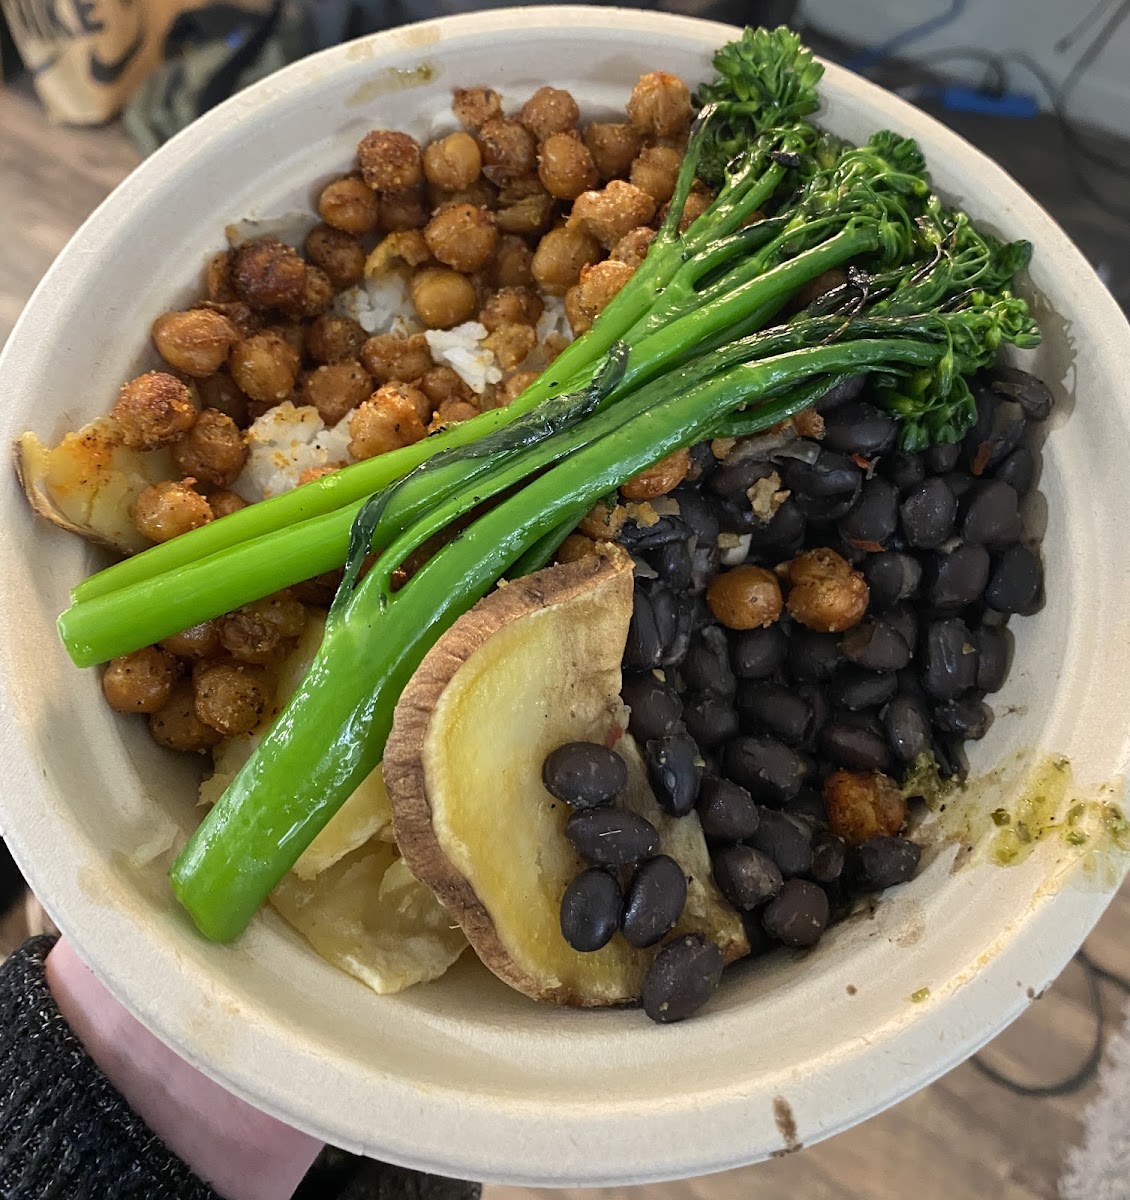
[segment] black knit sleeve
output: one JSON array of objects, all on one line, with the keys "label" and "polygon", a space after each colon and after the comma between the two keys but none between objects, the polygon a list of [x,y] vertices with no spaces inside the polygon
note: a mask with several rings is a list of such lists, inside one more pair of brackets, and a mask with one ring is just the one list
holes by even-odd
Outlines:
[{"label": "black knit sleeve", "polygon": [[0,966],[0,1195],[7,1200],[106,1200],[218,1200],[215,1192],[193,1175],[187,1166],[171,1153],[132,1110],[89,1057],[57,1009],[45,978],[44,964],[54,938],[35,938]]}]

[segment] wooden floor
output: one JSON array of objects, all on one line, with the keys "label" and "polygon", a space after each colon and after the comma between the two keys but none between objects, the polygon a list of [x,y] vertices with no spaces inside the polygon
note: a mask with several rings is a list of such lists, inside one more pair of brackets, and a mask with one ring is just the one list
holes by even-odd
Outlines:
[{"label": "wooden floor", "polygon": [[[663,1186],[595,1192],[538,1193],[500,1188],[488,1188],[489,1200],[531,1200],[536,1194],[561,1200],[887,1200],[1053,1200],[1065,1150],[1081,1140],[1081,1115],[1095,1087],[1057,1099],[1024,1099],[1005,1091],[967,1063],[914,1097],[852,1131],[789,1157],[727,1174]],[[136,162],[136,155],[116,127],[86,131],[50,128],[27,92],[0,89],[0,308],[0,344],[4,340],[33,287],[80,221]],[[1066,1072],[1085,1055],[1094,1026],[1083,969],[1074,963],[1055,986],[985,1052],[991,1061],[1029,1080],[1052,1079]],[[1130,977],[1130,884],[1115,901],[1089,943],[1096,960]],[[1112,1022],[1118,1023],[1122,995],[1104,984],[1104,1002]],[[25,920],[17,913],[0,932],[7,944],[22,936]]]}]

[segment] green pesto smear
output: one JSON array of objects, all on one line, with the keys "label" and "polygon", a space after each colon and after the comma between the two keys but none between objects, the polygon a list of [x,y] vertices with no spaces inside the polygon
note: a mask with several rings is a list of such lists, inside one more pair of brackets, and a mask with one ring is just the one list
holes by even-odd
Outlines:
[{"label": "green pesto smear", "polygon": [[927,987],[921,987],[911,994],[909,998],[912,1003],[921,1003],[928,999],[930,995],[930,989]]}]

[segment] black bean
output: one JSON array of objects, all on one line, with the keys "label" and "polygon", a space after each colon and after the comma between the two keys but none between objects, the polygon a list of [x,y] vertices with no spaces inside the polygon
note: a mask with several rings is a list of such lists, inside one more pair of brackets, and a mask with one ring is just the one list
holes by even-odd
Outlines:
[{"label": "black bean", "polygon": [[893,484],[879,475],[863,482],[860,499],[852,511],[840,520],[838,529],[842,538],[857,549],[873,551],[885,544],[894,532],[898,523],[898,494]]},{"label": "black bean", "polygon": [[741,914],[744,933],[750,948],[748,958],[754,958],[765,954],[777,948],[778,944],[765,930],[761,922],[761,914],[757,912]]},{"label": "black bean", "polygon": [[846,858],[846,845],[842,837],[827,831],[820,831],[814,837],[812,845],[812,865],[810,871],[812,878],[819,883],[825,884],[832,883],[839,879],[844,869]]},{"label": "black bean", "polygon": [[662,738],[649,740],[645,746],[645,757],[652,789],[659,807],[669,815],[679,817],[691,812],[697,798],[702,771],[702,762],[697,744],[688,733],[677,732]]},{"label": "black bean", "polygon": [[957,505],[955,497],[942,479],[933,476],[919,485],[909,494],[900,507],[901,528],[910,545],[920,548],[933,548],[939,546],[950,534],[953,528]]},{"label": "black bean", "polygon": [[898,429],[897,421],[887,413],[864,402],[855,402],[839,407],[825,418],[825,428],[822,443],[829,450],[870,459],[889,450],[894,444]]},{"label": "black bean", "polygon": [[725,465],[712,473],[706,484],[707,490],[722,499],[740,507],[750,507],[748,492],[755,483],[772,475],[778,469],[770,462],[748,459],[733,465]]},{"label": "black bean", "polygon": [[811,682],[798,684],[796,690],[798,695],[807,703],[812,714],[812,719],[809,737],[810,742],[814,740],[829,718],[830,708],[822,686]]},{"label": "black bean", "polygon": [[940,775],[943,779],[956,778],[963,779],[967,772],[967,763],[964,756],[962,739],[939,734],[934,740],[933,755]]},{"label": "black bean", "polygon": [[648,590],[638,581],[634,585],[632,613],[622,662],[626,668],[636,670],[647,670],[657,666],[662,658],[664,645]]},{"label": "black bean", "polygon": [[708,625],[700,631],[692,641],[681,667],[681,673],[686,686],[691,690],[725,698],[733,698],[737,686],[735,676],[730,661],[730,644],[724,630],[716,625]]},{"label": "black bean", "polygon": [[1035,464],[1032,452],[1024,445],[1016,448],[1000,465],[994,473],[994,477],[1011,486],[1021,498],[1030,490],[1035,474]]},{"label": "black bean", "polygon": [[771,936],[791,947],[806,947],[817,943],[828,923],[830,910],[827,896],[821,887],[807,880],[791,879],[784,886],[779,894],[766,908],[762,918],[764,926]]},{"label": "black bean", "polygon": [[610,941],[619,926],[622,899],[618,884],[614,876],[604,869],[594,867],[584,871],[569,884],[563,895],[560,911],[560,926],[563,937],[572,948],[581,952],[591,952],[600,949]]},{"label": "black bean", "polygon": [[789,642],[780,626],[775,624],[768,627],[739,632],[730,639],[732,665],[735,674],[740,678],[747,679],[764,678],[774,673],[784,664],[789,647]]},{"label": "black bean", "polygon": [[966,498],[962,533],[966,541],[980,543],[992,549],[1004,547],[1018,540],[1022,532],[1017,493],[1006,483],[997,478],[979,483]]},{"label": "black bean", "polygon": [[799,746],[811,735],[813,724],[813,712],[804,699],[796,693],[777,684],[765,681],[742,682],[737,695],[736,704],[740,721],[751,731],[764,730],[773,734],[789,745]]},{"label": "black bean", "polygon": [[959,502],[969,493],[975,482],[974,478],[967,472],[961,471],[953,471],[940,477],[954,496]]},{"label": "black bean", "polygon": [[918,697],[900,693],[893,698],[883,711],[882,718],[892,752],[900,762],[910,763],[931,748],[930,714],[924,701]]},{"label": "black bean", "polygon": [[659,581],[646,581],[645,585],[649,593],[656,631],[662,642],[657,666],[670,666],[680,663],[689,646],[693,623],[693,602],[685,592],[678,594]]},{"label": "black bean", "polygon": [[747,530],[751,535],[750,551],[753,556],[772,559],[789,558],[802,547],[806,530],[806,520],[798,505],[791,498],[781,504],[769,521],[765,522],[755,517]]},{"label": "black bean", "polygon": [[923,571],[918,560],[907,554],[888,551],[867,556],[861,569],[870,591],[870,604],[873,609],[880,610],[886,609],[914,595],[918,588]]},{"label": "black bean", "polygon": [[642,525],[633,519],[626,520],[615,539],[632,553],[639,554],[656,549],[666,543],[686,540],[691,534],[690,528],[680,518],[673,515],[664,515],[650,525]]},{"label": "black bean", "polygon": [[661,948],[647,970],[642,984],[641,1001],[646,1015],[657,1023],[670,1023],[685,1019],[702,1007],[717,988],[723,970],[723,957],[719,948],[700,933],[691,933],[675,939]]},{"label": "black bean", "polygon": [[971,634],[965,623],[956,618],[932,622],[927,629],[924,641],[922,659],[922,682],[927,693],[939,700],[953,699],[974,685],[977,671],[977,653]]},{"label": "black bean", "polygon": [[714,747],[730,740],[740,731],[739,718],[731,700],[707,694],[687,694],[684,700],[683,719],[688,732],[702,748]]},{"label": "black bean", "polygon": [[812,499],[822,499],[852,495],[858,492],[862,481],[862,473],[859,467],[846,456],[822,450],[813,463],[809,463],[801,459],[789,458],[783,466],[783,480],[788,489],[801,496]]},{"label": "black bean", "polygon": [[972,636],[973,643],[977,651],[977,666],[975,684],[978,690],[989,693],[997,692],[1003,685],[1008,673],[1010,645],[1006,629],[983,626],[974,632]]},{"label": "black bean", "polygon": [[740,785],[747,788],[756,799],[779,805],[796,795],[807,773],[807,765],[797,753],[776,739],[766,735],[746,735],[734,739],[725,747],[724,760],[727,776]]},{"label": "black bean", "polygon": [[789,638],[788,653],[788,666],[794,678],[798,680],[820,682],[829,680],[844,660],[839,635],[824,633],[796,627]]},{"label": "black bean", "polygon": [[691,467],[690,474],[690,480],[699,480],[718,467],[718,460],[715,456],[709,442],[700,442],[690,448]]},{"label": "black bean", "polygon": [[699,546],[707,547],[715,544],[719,531],[719,525],[717,515],[713,507],[698,491],[682,485],[671,494],[679,506],[679,516],[697,539]]},{"label": "black bean", "polygon": [[624,901],[621,926],[625,938],[633,947],[644,948],[653,945],[674,927],[682,913],[687,897],[687,879],[682,867],[673,859],[665,855],[659,855],[642,863],[637,869],[628,887]]},{"label": "black bean", "polygon": [[713,857],[714,878],[722,894],[733,907],[740,911],[749,911],[777,894],[783,885],[783,877],[777,865],[764,853],[745,845],[735,845],[718,850]]},{"label": "black bean", "polygon": [[861,891],[879,891],[911,879],[917,871],[922,851],[918,844],[903,838],[884,836],[876,836],[860,844],[849,856],[849,868],[854,886]]},{"label": "black bean", "polygon": [[837,764],[850,770],[867,771],[885,771],[889,763],[889,753],[884,738],[870,729],[857,727],[838,716],[824,727],[819,740],[822,751]]},{"label": "black bean", "polygon": [[830,411],[843,404],[849,403],[857,398],[863,391],[867,381],[867,375],[857,375],[844,378],[821,396],[815,403],[814,407],[821,413]]},{"label": "black bean", "polygon": [[862,488],[862,477],[853,492],[823,497],[813,497],[800,495],[796,499],[797,508],[807,521],[813,523],[828,523],[837,521],[851,512],[859,500]]},{"label": "black bean", "polygon": [[897,690],[897,678],[895,674],[872,671],[861,668],[851,667],[839,673],[828,685],[828,695],[833,704],[854,710],[876,707],[884,704],[892,698]]},{"label": "black bean", "polygon": [[667,543],[647,556],[650,563],[664,583],[670,588],[676,591],[685,591],[690,588],[692,580],[692,561],[689,546],[686,541],[673,541]]},{"label": "black bean", "polygon": [[638,742],[645,742],[652,739],[665,737],[674,732],[682,715],[682,705],[674,690],[662,683],[650,672],[639,674],[624,674],[621,694],[624,701],[631,709],[628,728]]},{"label": "black bean", "polygon": [[880,469],[901,493],[905,494],[911,490],[925,478],[926,470],[922,454],[897,450],[883,459]]},{"label": "black bean", "polygon": [[701,783],[698,802],[698,813],[704,835],[708,840],[718,842],[735,842],[747,839],[755,833],[759,823],[759,809],[747,790],[720,776],[707,773]]},{"label": "black bean", "polygon": [[896,671],[906,666],[910,659],[910,648],[902,633],[891,624],[883,620],[869,619],[847,632],[842,639],[843,654],[850,662],[872,671]]},{"label": "black bean", "polygon": [[552,795],[578,809],[598,807],[607,803],[622,791],[627,781],[627,770],[623,759],[612,750],[593,742],[571,742],[558,747],[547,756],[543,765],[542,777],[545,787]]},{"label": "black bean", "polygon": [[954,611],[973,603],[982,595],[989,579],[990,565],[989,554],[981,544],[960,544],[948,553],[938,552],[932,555],[927,568],[925,596],[934,609]]},{"label": "black bean", "polygon": [[806,786],[801,788],[796,797],[786,803],[781,811],[810,823],[814,829],[827,824],[827,812],[822,793],[813,787]]},{"label": "black bean", "polygon": [[927,472],[932,475],[943,475],[954,470],[960,454],[960,444],[956,443],[930,446],[924,453],[924,463]]},{"label": "black bean", "polygon": [[884,612],[883,620],[892,626],[899,634],[908,647],[910,658],[913,659],[918,644],[919,619],[913,608],[908,604],[901,604]]},{"label": "black bean", "polygon": [[990,385],[994,391],[1015,401],[1021,406],[1028,420],[1045,421],[1053,409],[1053,397],[1046,385],[1036,377],[1018,368],[1002,365],[994,368]]},{"label": "black bean", "polygon": [[944,733],[970,740],[979,740],[985,736],[992,724],[994,715],[991,708],[981,700],[974,696],[968,696],[942,704],[934,710],[933,719],[935,726]]},{"label": "black bean", "polygon": [[565,828],[566,836],[581,858],[593,865],[615,867],[631,864],[654,854],[659,846],[659,836],[654,826],[643,817],[619,809],[602,808],[576,812],[570,816]]},{"label": "black bean", "polygon": [[1042,570],[1040,562],[1036,555],[1023,544],[1015,544],[1007,549],[995,562],[985,592],[985,602],[1001,613],[1022,613],[1030,610],[1039,596],[1042,580]]},{"label": "black bean", "polygon": [[762,807],[758,827],[748,843],[768,856],[779,868],[784,878],[807,874],[811,867],[812,853],[811,846],[814,829],[803,820],[777,810]]},{"label": "black bean", "polygon": [[982,437],[967,436],[963,443],[963,455],[971,474],[979,477],[993,472],[1012,452],[1018,445],[1026,429],[1026,422],[1019,405],[1009,402],[999,404],[995,407],[991,424]]},{"label": "black bean", "polygon": [[720,552],[716,543],[706,546],[696,545],[692,553],[691,561],[692,565],[692,574],[691,587],[696,595],[703,593],[720,569]]}]

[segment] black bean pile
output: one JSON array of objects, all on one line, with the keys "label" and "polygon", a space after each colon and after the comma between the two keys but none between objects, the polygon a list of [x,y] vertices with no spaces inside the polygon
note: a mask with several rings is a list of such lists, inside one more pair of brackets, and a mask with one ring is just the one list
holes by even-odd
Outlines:
[{"label": "black bean pile", "polygon": [[[908,838],[903,782],[910,767],[930,755],[944,778],[962,775],[965,742],[983,737],[994,719],[985,697],[1002,687],[1010,665],[1008,618],[1035,610],[1043,595],[1039,554],[1024,542],[1020,506],[1035,477],[1035,459],[1024,436],[1052,411],[1049,389],[1026,372],[1000,366],[976,383],[977,422],[961,442],[911,454],[896,448],[899,424],[867,399],[865,380],[852,381],[821,401],[823,437],[762,437],[736,446],[696,445],[687,477],[644,518],[630,509],[616,536],[637,560],[633,615],[624,657],[623,699],[632,709],[628,728],[643,750],[657,802],[672,817],[697,812],[712,855],[715,883],[743,917],[754,954],[776,946],[809,947],[861,897],[906,881],[917,872],[921,848]],[[619,930],[635,946],[657,945],[677,922],[687,895],[681,868],[661,854],[653,825],[613,805],[625,781],[620,757],[603,747],[576,743],[553,753],[544,767],[548,790],[575,807],[566,834],[589,868],[570,885],[562,904],[562,934],[579,951],[603,947]],[[722,970],[718,950],[695,934],[668,941],[652,962],[643,991],[644,1010],[657,1022],[683,1019],[707,1000]],[[773,494],[771,512],[757,501]]]}]

